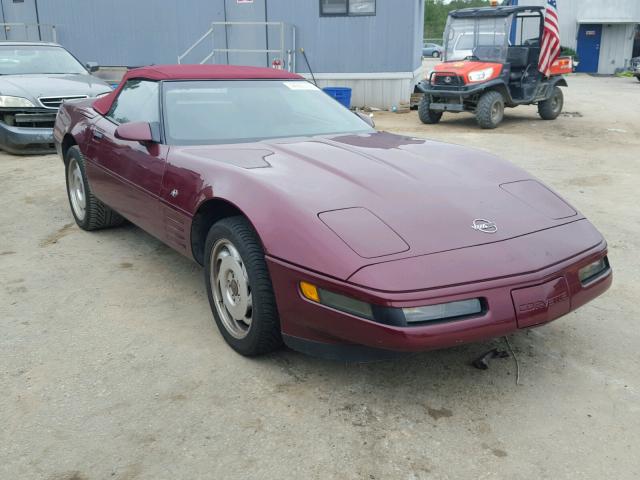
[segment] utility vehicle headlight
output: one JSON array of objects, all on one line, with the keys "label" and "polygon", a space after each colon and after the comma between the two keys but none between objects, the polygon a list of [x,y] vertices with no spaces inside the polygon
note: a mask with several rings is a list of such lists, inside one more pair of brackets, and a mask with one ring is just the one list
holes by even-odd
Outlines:
[{"label": "utility vehicle headlight", "polygon": [[491,67],[484,69],[473,71],[468,74],[468,78],[470,82],[477,82],[485,80],[489,78],[493,75],[494,71],[495,70]]},{"label": "utility vehicle headlight", "polygon": [[11,96],[6,96],[0,95],[0,108],[15,108],[32,107],[36,106],[29,100],[27,98]]},{"label": "utility vehicle headlight", "polygon": [[588,282],[594,279],[608,269],[608,262],[607,257],[604,257],[580,269],[578,274],[580,280],[583,284]]},{"label": "utility vehicle headlight", "polygon": [[402,309],[408,324],[415,323],[441,320],[477,314],[482,312],[482,305],[479,298],[471,299],[420,307],[406,308]]}]

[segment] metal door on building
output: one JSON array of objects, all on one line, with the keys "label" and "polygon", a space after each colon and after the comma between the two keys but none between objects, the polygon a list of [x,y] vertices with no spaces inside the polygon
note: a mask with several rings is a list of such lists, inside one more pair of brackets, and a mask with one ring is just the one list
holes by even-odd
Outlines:
[{"label": "metal door on building", "polygon": [[577,45],[577,52],[579,60],[579,64],[576,68],[577,72],[594,73],[598,71],[602,31],[602,24],[581,24],[579,27]]},{"label": "metal door on building", "polygon": [[4,40],[25,41],[37,41],[42,40],[42,36],[38,22],[37,5],[35,0],[0,0],[0,12],[3,25],[0,29],[0,39]]}]

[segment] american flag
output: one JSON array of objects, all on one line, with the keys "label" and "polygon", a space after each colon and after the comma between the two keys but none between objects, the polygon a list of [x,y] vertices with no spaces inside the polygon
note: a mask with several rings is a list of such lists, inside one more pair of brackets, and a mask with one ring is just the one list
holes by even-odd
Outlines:
[{"label": "american flag", "polygon": [[547,0],[544,22],[544,29],[541,44],[541,51],[539,61],[538,70],[546,76],[549,76],[552,63],[559,57],[561,47],[560,46],[559,25],[557,7],[557,0]]}]

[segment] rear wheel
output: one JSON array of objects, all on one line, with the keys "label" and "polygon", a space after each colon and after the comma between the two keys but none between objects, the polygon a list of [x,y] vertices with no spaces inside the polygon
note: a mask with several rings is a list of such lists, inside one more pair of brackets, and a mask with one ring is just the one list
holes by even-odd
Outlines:
[{"label": "rear wheel", "polygon": [[85,165],[85,160],[78,146],[72,146],[65,155],[66,175],[67,192],[72,213],[77,224],[80,228],[90,231],[119,225],[124,222],[124,218],[103,203],[93,195],[91,188],[87,180]]},{"label": "rear wheel", "polygon": [[563,93],[561,89],[557,86],[555,86],[552,93],[551,97],[546,100],[542,101],[538,103],[538,112],[541,118],[545,120],[553,120],[557,118],[560,114],[562,110],[563,106]]},{"label": "rear wheel", "polygon": [[432,57],[435,58],[439,58],[440,54],[437,50],[433,52]]},{"label": "rear wheel", "polygon": [[418,114],[420,119],[422,123],[427,124],[436,124],[441,120],[442,116],[442,112],[437,112],[430,109],[430,104],[429,95],[425,94],[422,98],[419,104],[418,110]]},{"label": "rear wheel", "polygon": [[279,319],[274,294],[261,243],[255,231],[248,221],[242,215],[223,219],[212,226],[207,236],[205,247],[205,281],[209,300],[215,321],[225,341],[241,355],[252,356],[268,353],[280,347],[282,343]]},{"label": "rear wheel", "polygon": [[484,129],[494,129],[501,123],[504,117],[504,98],[498,91],[488,91],[481,96],[476,108],[476,119],[480,127]]}]

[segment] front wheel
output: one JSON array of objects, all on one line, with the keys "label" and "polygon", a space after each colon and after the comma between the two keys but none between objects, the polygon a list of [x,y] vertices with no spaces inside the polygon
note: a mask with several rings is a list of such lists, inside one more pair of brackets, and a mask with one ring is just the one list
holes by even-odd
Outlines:
[{"label": "front wheel", "polygon": [[71,210],[77,225],[81,228],[88,231],[117,226],[124,222],[124,218],[117,213],[94,196],[87,178],[86,173],[85,159],[78,146],[72,146],[67,152],[65,156],[66,180],[67,192]]},{"label": "front wheel", "polygon": [[208,233],[205,246],[205,280],[210,305],[216,324],[226,342],[239,353],[246,356],[254,356],[270,352],[280,347],[282,343],[279,319],[273,289],[260,240],[250,223],[243,216],[227,217],[214,224]]},{"label": "front wheel", "polygon": [[436,124],[441,120],[442,116],[442,112],[437,112],[430,109],[430,102],[428,94],[424,94],[419,104],[418,110],[418,114],[420,119],[422,123],[427,124]]},{"label": "front wheel", "polygon": [[481,96],[476,108],[476,119],[480,127],[484,129],[494,129],[501,123],[504,117],[504,98],[498,91],[488,91]]},{"label": "front wheel", "polygon": [[546,100],[542,101],[538,103],[538,112],[540,116],[543,120],[553,120],[557,118],[560,114],[562,110],[563,106],[563,93],[561,89],[556,85],[553,89],[552,95]]},{"label": "front wheel", "polygon": [[438,51],[434,51],[432,55],[433,58],[438,58],[440,57],[440,53]]}]

